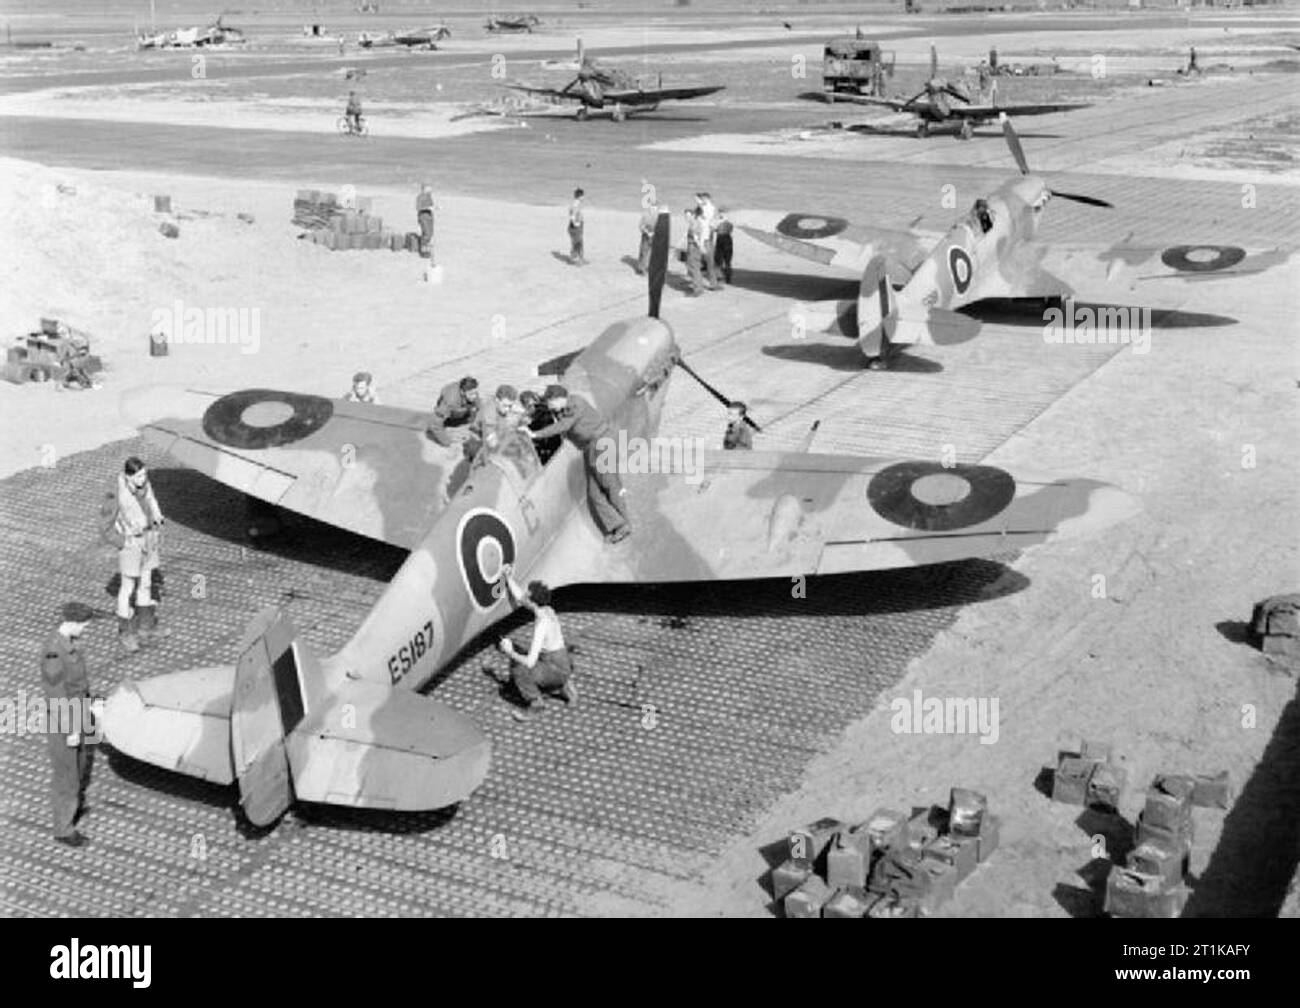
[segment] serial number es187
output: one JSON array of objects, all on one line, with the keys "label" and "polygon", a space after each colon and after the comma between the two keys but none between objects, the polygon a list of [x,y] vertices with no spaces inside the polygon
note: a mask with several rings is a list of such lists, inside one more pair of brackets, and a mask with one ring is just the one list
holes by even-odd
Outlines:
[{"label": "serial number es187", "polygon": [[417,662],[434,647],[433,621],[428,621],[409,641],[388,658],[387,665],[393,682],[398,681]]}]

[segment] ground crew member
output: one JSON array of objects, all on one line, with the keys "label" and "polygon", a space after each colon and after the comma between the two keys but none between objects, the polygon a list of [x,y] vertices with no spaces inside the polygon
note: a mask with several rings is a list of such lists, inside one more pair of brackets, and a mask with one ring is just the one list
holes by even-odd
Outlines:
[{"label": "ground crew member", "polygon": [[346,401],[372,405],[379,404],[371,373],[366,371],[359,371],[352,377],[352,385],[348,393],[344,397]]},{"label": "ground crew member", "polygon": [[432,266],[434,259],[432,243],[434,236],[434,200],[429,182],[421,183],[420,191],[416,199],[417,219],[420,230],[419,254],[424,258],[429,259]]},{"label": "ground crew member", "polygon": [[120,644],[127,653],[139,651],[141,639],[147,642],[168,632],[158,629],[155,598],[152,593],[152,582],[160,560],[161,531],[164,520],[150,484],[146,467],[138,457],[127,458],[117,482],[117,510],[114,527],[122,537],[119,559],[120,582],[116,611]]},{"label": "ground crew member", "polygon": [[574,265],[585,265],[584,230],[584,219],[583,204],[584,190],[578,187],[574,192],[574,197],[568,211],[568,233],[571,247],[570,256],[570,262]]},{"label": "ground crew member", "polygon": [[[555,417],[539,393],[527,390],[520,394],[520,404],[523,411],[523,420],[529,431],[538,431],[554,422]],[[534,440],[534,446],[541,464],[545,465],[561,446],[563,438],[558,435]]]},{"label": "ground crew member", "polygon": [[988,60],[991,76],[997,76],[999,63],[996,46],[991,46],[989,52]]},{"label": "ground crew member", "polygon": [[747,414],[747,406],[744,402],[736,400],[730,403],[728,407],[728,422],[724,435],[723,448],[728,450],[735,449],[753,449],[752,432],[746,420]]},{"label": "ground crew member", "polygon": [[711,290],[719,290],[718,276],[715,260],[715,241],[718,212],[708,192],[697,193],[697,201],[701,212],[704,225],[702,250],[705,272],[708,278]]},{"label": "ground crew member", "polygon": [[[47,742],[53,773],[51,795],[54,840],[71,847],[79,847],[87,840],[75,827],[82,805],[91,767],[91,754],[84,735],[85,724],[61,725],[50,716],[56,709],[54,704],[47,703]],[[84,654],[80,646],[80,640],[89,621],[95,617],[95,612],[86,604],[72,602],[63,607],[60,626],[46,640],[43,646],[41,666],[46,701],[69,700],[81,705],[83,715],[89,703],[89,685]],[[70,727],[75,729],[70,735],[63,730]]]},{"label": "ground crew member", "polygon": [[733,225],[719,212],[717,216],[714,261],[725,282],[729,284],[732,282],[732,261],[734,248],[732,235]]},{"label": "ground crew member", "polygon": [[[467,375],[458,381],[447,385],[442,389],[426,430],[426,437],[443,447],[451,447],[456,440],[464,440],[467,435],[478,435],[480,428],[480,405],[477,379]],[[447,428],[465,428],[464,433],[452,434]]]},{"label": "ground crew member", "polygon": [[650,263],[653,237],[655,231],[660,210],[657,195],[652,186],[646,194],[643,208],[639,222],[639,248],[636,269],[637,275],[643,275],[647,272]]},{"label": "ground crew member", "polygon": [[1197,57],[1195,47],[1190,46],[1189,61],[1186,73],[1189,75],[1193,73],[1199,73],[1201,72],[1197,62]]},{"label": "ground crew member", "polygon": [[468,477],[472,460],[477,456],[481,444],[482,424],[477,379],[467,375],[458,382],[448,384],[442,389],[426,430],[426,436],[441,447],[454,450],[447,453],[446,463],[447,476],[439,490],[445,505]]},{"label": "ground crew member", "polygon": [[981,100],[986,103],[989,101],[991,77],[989,67],[987,62],[982,60],[979,64],[977,69],[978,77],[978,84]]},{"label": "ground crew member", "polygon": [[[685,211],[687,220],[687,256],[686,261],[688,276],[692,287],[689,296],[696,297],[703,293],[706,288],[701,272],[701,264],[704,256],[705,234],[707,229],[701,209],[698,207]],[[716,289],[716,286],[710,286],[706,289]]]},{"label": "ground crew member", "polygon": [[356,91],[350,91],[345,113],[351,132],[361,133],[362,107],[360,99]]},{"label": "ground crew member", "polygon": [[513,438],[520,436],[521,430],[525,424],[523,407],[520,405],[518,393],[513,386],[504,384],[498,387],[495,396],[495,415],[490,423],[485,425],[484,442],[490,451],[499,451]]},{"label": "ground crew member", "polygon": [[523,702],[523,707],[512,710],[512,716],[519,720],[526,720],[535,704],[541,700],[544,692],[555,692],[569,705],[578,697],[572,681],[573,669],[571,656],[565,643],[559,619],[551,605],[552,592],[545,583],[535,580],[530,582],[526,592],[512,577],[512,564],[502,566],[502,577],[514,604],[523,606],[534,613],[533,634],[527,654],[520,654],[509,637],[501,637],[498,647],[511,659],[511,679]]},{"label": "ground crew member", "polygon": [[578,396],[571,396],[562,385],[549,385],[545,392],[546,402],[556,417],[555,422],[530,433],[534,440],[565,434],[582,453],[586,472],[588,501],[598,524],[611,544],[621,541],[631,534],[631,526],[623,499],[625,493],[618,471],[605,472],[597,463],[600,441],[614,438],[611,429],[592,404]]}]

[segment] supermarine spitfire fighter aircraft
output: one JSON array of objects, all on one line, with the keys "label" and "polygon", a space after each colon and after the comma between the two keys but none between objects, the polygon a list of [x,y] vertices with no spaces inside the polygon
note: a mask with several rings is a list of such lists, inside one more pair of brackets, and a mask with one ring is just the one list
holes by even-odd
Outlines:
[{"label": "supermarine spitfire fighter aircraft", "polygon": [[1087,479],[1018,478],[993,466],[801,453],[701,450],[695,471],[655,436],[671,377],[681,358],[672,330],[656,316],[668,260],[669,215],[662,213],[653,239],[649,317],[616,323],[580,352],[560,358],[567,389],[590,400],[622,441],[645,443],[659,464],[626,466],[623,479],[635,532],[619,544],[607,545],[588,508],[583,456],[568,442],[543,465],[526,435],[481,452],[465,481],[444,506],[439,491],[447,454],[424,439],[427,417],[419,412],[256,388],[227,394],[152,388],[129,393],[123,406],[150,440],[183,464],[266,502],[411,551],[353,637],[334,656],[317,657],[274,606],[255,616],[240,645],[237,664],[183,671],[123,684],[108,700],[102,719],[107,739],[119,751],[155,765],[224,784],[237,781],[246,816],[255,824],[272,823],[294,800],[417,811],[447,806],[468,797],[489,772],[489,743],[468,717],[417,691],[480,634],[509,614],[502,567],[510,563],[521,583],[536,578],[556,587],[580,583],[647,583],[787,577],[923,565],[1004,552],[1059,536],[1091,534],[1135,513],[1135,501],[1117,488]]},{"label": "supermarine spitfire fighter aircraft", "polygon": [[410,49],[422,48],[430,50],[437,50],[437,42],[451,37],[451,30],[443,24],[426,28],[403,30],[378,36],[372,36],[364,32],[359,35],[358,44],[363,48],[379,48],[400,46]]},{"label": "supermarine spitfire fighter aircraft", "polygon": [[826,93],[818,98],[827,101],[845,101],[888,108],[913,115],[917,118],[916,135],[925,138],[934,126],[947,125],[956,127],[956,136],[967,141],[973,136],[975,127],[1002,117],[1045,115],[1089,107],[1087,103],[1035,103],[1006,105],[974,103],[963,89],[939,76],[936,48],[930,45],[930,73],[921,91],[907,99],[895,99],[851,93]]},{"label": "supermarine spitfire fighter aircraft", "polygon": [[[825,215],[738,210],[727,215],[745,234],[772,247],[817,263],[862,271],[856,307],[857,342],[871,369],[886,369],[898,344],[942,345],[962,342],[978,334],[980,321],[955,310],[985,299],[1039,299],[1050,302],[1070,297],[1107,304],[1139,291],[1145,305],[1177,309],[1185,292],[1157,288],[1161,281],[1179,282],[1261,271],[1284,261],[1290,253],[1278,249],[1253,251],[1226,245],[1137,246],[1130,243],[1131,234],[1112,247],[1041,242],[1035,239],[1042,213],[1052,197],[1100,208],[1114,207],[1103,199],[1051,189],[1043,178],[1031,174],[1021,144],[1009,120],[1002,119],[1003,134],[1021,173],[976,204],[943,235],[850,224],[846,219]],[[798,304],[791,309],[791,321],[805,329],[839,332],[844,314],[836,304],[827,310]]]},{"label": "supermarine spitfire fighter aircraft", "polygon": [[661,74],[655,85],[651,86],[621,70],[607,66],[585,53],[579,39],[577,58],[570,66],[576,71],[576,76],[562,88],[541,87],[524,83],[514,83],[505,85],[514,90],[578,103],[576,118],[586,121],[591,110],[610,109],[613,120],[622,122],[633,111],[655,111],[663,101],[683,101],[707,96],[725,90],[722,85],[663,87]]}]

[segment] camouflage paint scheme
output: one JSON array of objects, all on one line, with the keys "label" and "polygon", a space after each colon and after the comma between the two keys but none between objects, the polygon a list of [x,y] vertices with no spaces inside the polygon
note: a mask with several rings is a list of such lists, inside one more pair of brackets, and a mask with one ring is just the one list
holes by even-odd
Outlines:
[{"label": "camouflage paint scheme", "polygon": [[[1210,244],[1163,248],[1132,245],[1131,235],[1107,248],[1094,245],[1047,245],[1035,240],[1042,213],[1054,195],[1091,203],[1093,198],[1053,192],[1042,178],[1029,174],[1013,130],[1005,119],[1003,129],[1023,172],[984,198],[991,226],[985,229],[974,206],[943,234],[898,231],[851,224],[841,218],[808,214],[742,210],[729,213],[730,219],[749,236],[779,250],[819,263],[861,271],[857,311],[858,344],[867,360],[886,358],[891,344],[951,344],[975,337],[979,322],[954,310],[988,298],[1075,298],[1110,304],[1118,297],[1140,295],[1146,307],[1176,309],[1186,300],[1185,283],[1265,271],[1287,260],[1289,250],[1253,250]],[[840,312],[832,305],[829,313],[798,304],[790,311],[793,323],[822,329],[837,324]]]},{"label": "camouflage paint scheme", "polygon": [[1085,480],[1016,479],[999,468],[799,453],[702,451],[701,439],[657,438],[665,395],[681,355],[671,329],[656,317],[667,267],[670,214],[659,214],[649,275],[650,317],[614,323],[583,351],[553,361],[570,393],[588,400],[606,421],[621,453],[634,440],[655,453],[615,456],[636,532],[618,544],[607,544],[590,513],[584,458],[567,440],[543,467],[528,435],[517,432],[480,451],[450,498],[443,498],[443,478],[456,453],[425,443],[423,415],[261,388],[219,395],[189,390],[146,388],[124,396],[124,409],[150,440],[182,462],[257,498],[411,551],[351,639],[332,657],[316,657],[275,606],[261,611],[245,630],[235,667],[210,667],[124,683],[105,703],[104,732],[116,749],[141,760],[219,783],[238,782],[242,808],[255,825],[271,824],[296,800],[399,810],[439,809],[467,798],[484,780],[491,762],[486,736],[464,715],[418,692],[474,639],[508,614],[502,565],[511,564],[520,583],[537,577],[555,587],[578,583],[722,580],[884,569],[974,557],[1044,541],[1049,536],[1090,534],[1136,512],[1136,501],[1114,487]]},{"label": "camouflage paint scheme", "polygon": [[[795,453],[704,452],[702,480],[665,472],[624,475],[636,534],[618,545],[606,546],[588,511],[582,456],[568,443],[543,468],[526,437],[479,456],[467,480],[445,508],[435,513],[438,464],[409,465],[424,418],[387,407],[360,407],[335,400],[330,418],[292,444],[237,450],[208,438],[202,421],[220,401],[209,394],[154,390],[135,392],[127,405],[150,439],[219,481],[300,512],[412,550],[410,555],[350,641],[335,655],[317,660],[273,607],[257,616],[245,636],[238,666],[189,670],[122,686],[108,701],[104,721],[112,745],[135,758],[220,783],[239,782],[243,807],[253,823],[271,823],[294,799],[392,809],[436,809],[467,797],[487,774],[490,756],[486,737],[463,715],[416,691],[452,660],[463,646],[509,613],[499,580],[502,561],[513,562],[519,581],[540,578],[551,584],[738,579],[892,568],[970,557],[1044,541],[1050,536],[1090,534],[1135,512],[1136,502],[1113,487],[1084,480],[1016,480],[992,467],[957,467],[937,473],[935,463]],[[626,436],[653,438],[679,351],[668,325],[648,317],[614,324],[568,365],[564,379],[571,392],[586,397]],[[924,518],[888,520],[871,500],[890,467],[906,470],[877,496]],[[287,396],[270,391],[238,399],[250,417]],[[980,504],[975,488],[985,483],[1004,498]],[[351,466],[328,459],[349,445],[358,448]],[[427,520],[426,532],[412,541],[411,528]]]}]

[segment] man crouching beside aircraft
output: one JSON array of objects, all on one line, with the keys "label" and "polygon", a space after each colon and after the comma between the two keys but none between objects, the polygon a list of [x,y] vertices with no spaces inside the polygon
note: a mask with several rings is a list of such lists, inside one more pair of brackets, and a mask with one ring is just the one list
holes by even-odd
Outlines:
[{"label": "man crouching beside aircraft", "polygon": [[531,644],[528,653],[521,655],[515,650],[513,641],[508,637],[501,637],[499,647],[511,660],[511,678],[524,704],[524,708],[512,710],[512,716],[519,720],[526,720],[535,704],[542,698],[543,692],[555,692],[569,705],[576,701],[576,691],[571,681],[573,674],[571,657],[565,642],[558,616],[550,604],[552,591],[544,582],[533,580],[525,591],[513,578],[513,566],[505,563],[502,567],[502,579],[515,605],[522,605],[532,611],[535,617]]},{"label": "man crouching beside aircraft", "polygon": [[613,431],[592,404],[578,396],[571,396],[562,385],[549,385],[544,393],[547,404],[557,418],[556,422],[529,433],[535,441],[563,433],[583,453],[589,502],[608,543],[620,542],[631,534],[631,527],[623,499],[625,492],[617,471],[602,471],[603,467],[597,465],[599,443],[606,438],[613,440]]}]

